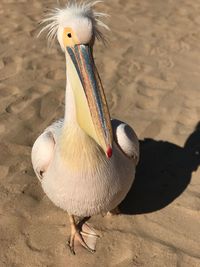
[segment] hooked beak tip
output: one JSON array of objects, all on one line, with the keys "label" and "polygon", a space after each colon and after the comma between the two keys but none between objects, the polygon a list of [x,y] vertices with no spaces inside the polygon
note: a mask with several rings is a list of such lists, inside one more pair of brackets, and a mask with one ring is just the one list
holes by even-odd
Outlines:
[{"label": "hooked beak tip", "polygon": [[112,156],[112,152],[113,152],[111,147],[109,146],[108,145],[107,152],[106,153],[108,158],[111,158]]}]

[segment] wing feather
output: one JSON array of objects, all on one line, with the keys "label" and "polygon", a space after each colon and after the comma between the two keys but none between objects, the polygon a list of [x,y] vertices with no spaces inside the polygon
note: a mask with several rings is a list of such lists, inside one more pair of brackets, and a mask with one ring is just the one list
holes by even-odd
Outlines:
[{"label": "wing feather", "polygon": [[129,158],[133,158],[136,162],[136,164],[138,163],[139,159],[139,142],[136,134],[132,128],[127,124],[119,120],[115,119],[111,120],[113,132],[115,142],[116,142],[123,153],[126,154]]},{"label": "wing feather", "polygon": [[33,146],[31,155],[33,168],[39,180],[41,181],[53,157],[58,134],[63,124],[63,120],[59,120],[51,125],[38,137]]}]

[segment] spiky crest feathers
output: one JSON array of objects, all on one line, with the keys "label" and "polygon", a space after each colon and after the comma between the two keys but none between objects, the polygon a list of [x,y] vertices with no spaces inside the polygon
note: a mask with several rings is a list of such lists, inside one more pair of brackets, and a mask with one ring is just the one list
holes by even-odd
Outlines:
[{"label": "spiky crest feathers", "polygon": [[52,44],[55,39],[56,39],[59,28],[59,27],[63,27],[66,23],[66,22],[75,17],[84,17],[90,20],[92,23],[94,35],[96,38],[101,40],[105,43],[105,38],[99,28],[101,27],[106,29],[109,30],[109,28],[105,23],[101,21],[101,19],[108,16],[107,14],[99,12],[94,11],[93,8],[97,4],[102,2],[101,0],[95,1],[84,1],[78,2],[75,0],[71,1],[69,1],[65,6],[64,8],[57,8],[59,7],[49,10],[49,11],[44,18],[40,23],[43,27],[40,31],[38,35],[39,37],[43,32],[47,32],[47,37],[49,44]]}]

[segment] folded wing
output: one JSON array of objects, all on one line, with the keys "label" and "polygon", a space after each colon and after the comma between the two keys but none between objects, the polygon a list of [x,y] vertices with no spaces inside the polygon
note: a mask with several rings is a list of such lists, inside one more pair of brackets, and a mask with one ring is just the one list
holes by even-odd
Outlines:
[{"label": "folded wing", "polygon": [[41,181],[45,173],[46,172],[53,157],[57,138],[59,132],[63,124],[63,120],[59,120],[50,126],[38,137],[33,146],[32,151],[31,157],[34,170],[39,180]]},{"label": "folded wing", "polygon": [[139,160],[139,142],[136,134],[132,128],[127,124],[119,120],[115,119],[113,119],[112,122],[112,127],[113,131],[114,139],[120,149],[127,157],[132,158],[135,162],[137,164]]}]

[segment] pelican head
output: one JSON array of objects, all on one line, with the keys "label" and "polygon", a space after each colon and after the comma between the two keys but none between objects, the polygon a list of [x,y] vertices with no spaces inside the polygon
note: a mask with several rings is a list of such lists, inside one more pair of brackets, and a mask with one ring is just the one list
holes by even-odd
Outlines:
[{"label": "pelican head", "polygon": [[77,121],[81,129],[88,135],[95,140],[97,144],[101,147],[108,157],[111,157],[112,153],[112,144],[113,140],[111,122],[108,108],[103,88],[93,57],[93,46],[96,38],[103,38],[101,33],[99,30],[99,26],[107,27],[100,19],[104,14],[93,11],[92,7],[99,1],[89,2],[78,4],[77,2],[68,4],[63,8],[56,8],[42,21],[48,24],[40,31],[49,30],[48,35],[50,39],[57,38],[62,50],[64,51],[66,57],[67,75],[67,82],[70,83],[74,96],[76,111],[76,115]]}]

